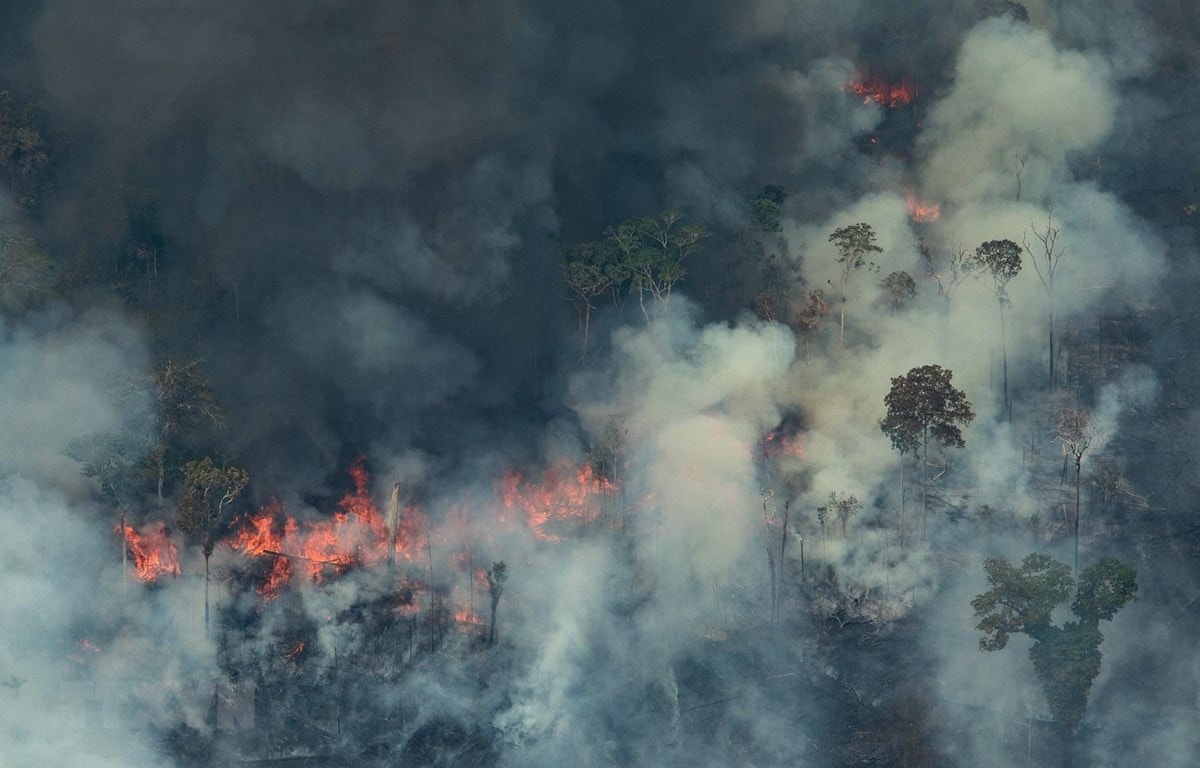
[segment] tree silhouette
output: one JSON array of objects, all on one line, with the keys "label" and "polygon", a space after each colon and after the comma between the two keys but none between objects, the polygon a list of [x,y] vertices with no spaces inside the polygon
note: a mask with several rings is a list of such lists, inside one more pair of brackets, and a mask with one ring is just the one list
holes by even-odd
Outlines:
[{"label": "tree silhouette", "polygon": [[839,286],[840,284],[839,347],[844,349],[844,325],[848,286],[854,274],[864,267],[877,272],[879,267],[869,260],[870,254],[881,253],[882,249],[875,244],[876,236],[873,229],[869,224],[860,222],[837,229],[829,237],[829,242],[833,243],[838,254],[836,261],[840,265]]},{"label": "tree silhouette", "polygon": [[249,481],[249,477],[245,470],[232,466],[217,466],[210,457],[188,462],[184,467],[184,492],[179,505],[178,529],[200,540],[205,562],[205,627],[209,625],[209,560],[215,548],[216,539],[222,525],[229,505],[238,497]]},{"label": "tree silhouette", "polygon": [[1008,369],[1005,308],[1010,304],[1006,289],[1008,282],[1019,273],[1021,266],[1021,247],[1011,240],[992,240],[982,244],[976,249],[973,261],[973,267],[976,274],[986,273],[992,278],[993,292],[999,307],[1002,342],[1004,412],[1006,420],[1010,414],[1008,387]]}]

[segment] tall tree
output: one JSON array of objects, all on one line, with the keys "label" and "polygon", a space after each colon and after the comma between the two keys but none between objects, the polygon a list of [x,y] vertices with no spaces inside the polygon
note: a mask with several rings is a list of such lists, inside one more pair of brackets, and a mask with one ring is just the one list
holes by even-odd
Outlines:
[{"label": "tall tree", "polygon": [[81,474],[97,481],[102,494],[116,506],[119,529],[122,533],[121,546],[124,579],[128,577],[128,550],[124,538],[127,514],[138,487],[144,480],[145,459],[151,446],[144,437],[131,432],[95,433],[72,440],[63,453],[81,465]]},{"label": "tall tree", "polygon": [[1082,406],[1070,406],[1059,412],[1055,419],[1055,427],[1056,437],[1073,460],[1075,473],[1074,508],[1074,572],[1079,573],[1079,549],[1081,490],[1081,464],[1084,455],[1100,435],[1098,425],[1090,411]]},{"label": "tall tree", "polygon": [[498,605],[506,584],[508,576],[506,564],[502,561],[494,563],[486,573],[490,600],[490,618],[488,640],[489,646],[494,645],[496,634],[496,621]]},{"label": "tall tree", "polygon": [[1053,220],[1053,207],[1047,209],[1047,223],[1045,229],[1040,231],[1031,223],[1030,227],[1035,241],[1032,245],[1027,232],[1023,240],[1023,245],[1046,292],[1048,305],[1049,382],[1052,389],[1057,387],[1056,372],[1055,342],[1056,276],[1065,250],[1058,241],[1061,229],[1055,226]]},{"label": "tall tree", "polygon": [[805,304],[795,312],[795,321],[801,333],[804,353],[803,358],[806,363],[809,359],[812,333],[816,331],[824,319],[830,315],[831,311],[823,292],[819,289],[815,289],[809,292]]},{"label": "tall tree", "polygon": [[618,253],[610,240],[578,244],[567,248],[565,254],[566,262],[564,270],[565,281],[577,308],[582,329],[582,346],[580,360],[587,358],[591,313],[596,309],[595,300],[619,287],[626,278],[625,268],[617,259]]},{"label": "tall tree", "polygon": [[179,503],[178,528],[185,533],[199,540],[205,562],[205,626],[209,626],[209,586],[210,578],[209,563],[221,528],[225,523],[229,508],[248,483],[249,477],[245,470],[229,465],[217,466],[209,456],[199,460],[191,461],[184,465],[184,491]]},{"label": "tall tree", "polygon": [[163,503],[167,461],[178,437],[183,433],[206,426],[216,426],[223,420],[224,412],[215,394],[202,372],[202,361],[195,359],[181,359],[168,357],[148,375],[148,394],[156,406],[158,418],[158,436],[152,452],[157,476],[157,496],[159,503]]},{"label": "tall tree", "polygon": [[683,216],[679,211],[666,211],[657,215],[631,219],[607,230],[605,234],[620,254],[621,272],[628,275],[630,290],[638,294],[639,306],[647,322],[652,322],[645,304],[645,295],[649,293],[656,305],[656,314],[669,303],[673,287],[687,274],[683,264],[686,258],[700,249],[702,240],[709,236],[709,230],[703,225],[695,224],[677,227]]},{"label": "tall tree", "polygon": [[888,414],[880,421],[880,428],[890,439],[894,448],[903,454],[920,448],[923,462],[923,537],[925,536],[928,508],[928,453],[930,440],[944,447],[963,447],[965,443],[960,426],[967,426],[976,417],[964,392],[952,387],[952,372],[937,365],[926,365],[913,368],[902,376],[892,378],[891,389],[884,399]]},{"label": "tall tree", "polygon": [[1104,639],[1098,627],[1101,620],[1111,620],[1122,607],[1134,598],[1137,588],[1136,571],[1113,557],[1104,557],[1081,572],[1071,609],[1078,620],[1057,626],[1052,623],[1052,612],[1068,598],[1075,583],[1067,566],[1041,554],[1030,554],[1018,569],[1002,558],[985,560],[984,569],[992,589],[973,598],[971,605],[980,622],[976,627],[984,634],[979,643],[982,651],[996,651],[1005,648],[1012,634],[1025,634],[1033,640],[1029,653],[1052,715],[1063,727],[1063,761],[1065,766],[1071,765],[1073,736],[1084,714],[1090,689],[1101,668],[1100,645]]},{"label": "tall tree", "polygon": [[829,242],[833,243],[837,254],[836,260],[840,267],[839,277],[840,297],[839,330],[839,347],[844,350],[845,307],[848,297],[848,287],[854,275],[860,270],[865,268],[872,271],[878,271],[878,266],[869,260],[871,254],[882,253],[882,249],[875,244],[876,236],[873,229],[869,224],[860,222],[837,229],[829,237]]},{"label": "tall tree", "polygon": [[992,240],[981,244],[975,251],[974,262],[976,266],[976,274],[986,274],[991,278],[993,291],[999,308],[1002,343],[1003,375],[1003,397],[1005,420],[1011,416],[1009,398],[1005,308],[1011,303],[1007,293],[1007,284],[1019,273],[1021,266],[1021,247],[1011,240]]}]

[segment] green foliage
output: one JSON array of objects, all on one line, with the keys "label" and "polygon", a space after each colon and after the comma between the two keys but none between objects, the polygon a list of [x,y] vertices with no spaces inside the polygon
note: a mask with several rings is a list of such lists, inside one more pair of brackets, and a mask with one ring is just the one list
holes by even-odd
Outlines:
[{"label": "green foliage", "polygon": [[780,219],[782,211],[782,205],[786,197],[786,192],[779,186],[769,185],[764,187],[761,193],[749,199],[749,211],[751,224],[753,228],[764,234],[776,234],[782,231]]},{"label": "green foliage", "polygon": [[1022,264],[1021,255],[1021,247],[1013,241],[1005,239],[988,241],[977,247],[974,258],[969,266],[970,270],[977,273],[986,272],[993,278],[994,291],[998,302],[1003,305],[1009,304],[1006,288],[1009,281],[1019,273]]},{"label": "green foliage", "polygon": [[110,432],[94,434],[72,440],[63,451],[64,455],[78,462],[85,477],[96,479],[104,496],[121,506],[127,505],[134,489],[147,478],[146,461],[151,448],[150,441],[144,436],[129,432]]},{"label": "green foliage", "polygon": [[860,222],[837,229],[829,237],[829,242],[833,243],[838,254],[837,263],[843,266],[842,283],[844,287],[854,272],[866,266],[877,270],[876,265],[868,261],[868,255],[875,253],[882,253],[883,249],[875,244],[876,236],[873,229],[869,224]]},{"label": "green foliage", "polygon": [[1051,623],[1052,612],[1068,598],[1075,583],[1067,566],[1041,554],[1030,554],[1017,569],[1003,559],[988,559],[983,566],[992,589],[972,599],[972,608],[981,621],[977,626],[984,634],[979,646],[986,652],[1005,648],[1011,634],[1024,634],[1035,640],[1029,653],[1054,719],[1074,727],[1081,721],[1093,681],[1100,671],[1102,634],[1098,626],[1100,620],[1111,620],[1120,609],[1134,598],[1137,587],[1135,571],[1114,558],[1102,558],[1081,573],[1072,609],[1079,621],[1065,623],[1060,627]]},{"label": "green foliage", "polygon": [[179,504],[178,529],[199,539],[206,559],[212,554],[219,528],[223,522],[228,506],[238,497],[249,481],[248,472],[237,467],[225,465],[217,466],[210,456],[184,464],[184,492]]},{"label": "green foliage", "polygon": [[1043,637],[1051,625],[1051,614],[1056,607],[1068,598],[1073,584],[1069,567],[1041,554],[1030,554],[1024,559],[1020,568],[1016,568],[1002,558],[985,560],[984,569],[992,589],[976,597],[971,604],[975,614],[983,618],[977,628],[985,633],[979,643],[982,650],[993,651],[1005,648],[1012,633],[1021,633],[1036,638]]},{"label": "green foliage", "polygon": [[915,281],[910,274],[904,271],[896,271],[887,275],[881,282],[881,286],[884,292],[886,301],[893,310],[898,311],[905,309],[916,296],[917,290]]},{"label": "green foliage", "polygon": [[667,303],[674,286],[687,275],[683,263],[686,258],[700,249],[701,242],[711,234],[703,225],[678,226],[683,214],[676,211],[666,211],[655,216],[635,217],[607,229],[603,240],[571,246],[565,252],[564,278],[576,301],[580,301],[589,312],[592,307],[591,299],[608,291],[618,300],[623,292],[636,293],[644,314],[649,319],[644,300],[646,293],[661,304]]},{"label": "green foliage", "polygon": [[31,107],[19,109],[12,95],[6,91],[0,91],[0,169],[7,177],[8,184],[18,206],[27,209],[36,208],[49,191],[50,149],[39,126],[40,116],[37,110]]},{"label": "green foliage", "polygon": [[835,521],[839,523],[843,539],[845,535],[848,521],[862,510],[862,505],[856,496],[831,492],[827,504],[818,508],[818,521],[823,530],[832,525]]},{"label": "green foliage", "polygon": [[965,443],[960,427],[970,423],[975,415],[963,391],[954,388],[951,383],[953,372],[936,365],[926,365],[913,368],[905,375],[893,378],[891,389],[884,399],[888,414],[880,423],[881,430],[888,435],[895,449],[906,453],[926,444],[929,438],[946,447],[963,447]]},{"label": "green foliage", "polygon": [[53,290],[53,263],[32,238],[15,232],[0,232],[0,309],[7,311],[21,311],[50,296]]}]

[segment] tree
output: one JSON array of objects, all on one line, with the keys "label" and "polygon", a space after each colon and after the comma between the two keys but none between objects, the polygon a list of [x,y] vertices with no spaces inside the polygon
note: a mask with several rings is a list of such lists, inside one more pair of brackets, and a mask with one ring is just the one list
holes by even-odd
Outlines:
[{"label": "tree", "polygon": [[217,535],[226,518],[226,513],[231,503],[237,498],[248,483],[249,477],[245,470],[229,465],[217,466],[210,457],[188,462],[184,467],[184,492],[179,504],[178,529],[199,540],[205,561],[205,626],[209,626],[209,560],[215,548]]},{"label": "tree", "polygon": [[827,504],[818,508],[818,520],[823,528],[831,525],[836,521],[840,526],[842,538],[846,538],[847,524],[850,519],[861,511],[862,505],[856,496],[831,492]]},{"label": "tree", "polygon": [[1060,441],[1067,452],[1074,460],[1075,480],[1074,519],[1074,572],[1079,573],[1079,544],[1081,489],[1081,464],[1084,454],[1099,437],[1099,428],[1090,411],[1082,406],[1066,407],[1056,415],[1055,422],[1056,439]]},{"label": "tree", "polygon": [[157,496],[160,506],[163,502],[167,458],[174,446],[175,440],[181,433],[204,426],[218,425],[223,419],[224,412],[201,370],[202,361],[198,359],[180,359],[168,357],[148,375],[148,395],[156,403],[158,418],[158,436],[152,452],[157,474]]},{"label": "tree", "polygon": [[506,564],[502,561],[494,563],[486,573],[490,599],[490,619],[488,641],[489,646],[494,645],[496,634],[496,619],[498,604],[503,593],[508,576]]},{"label": "tree", "polygon": [[872,227],[868,224],[860,222],[837,229],[829,237],[829,242],[833,243],[838,254],[836,261],[840,265],[839,284],[841,292],[840,299],[839,347],[844,349],[844,325],[848,286],[855,273],[864,267],[877,272],[879,267],[868,259],[869,255],[875,253],[882,253],[882,249],[875,244],[876,237]]},{"label": "tree", "polygon": [[676,228],[683,215],[677,211],[666,211],[657,215],[627,220],[616,227],[606,230],[606,235],[620,255],[618,261],[621,274],[628,275],[630,289],[638,294],[639,306],[648,324],[651,320],[645,305],[645,295],[649,293],[659,308],[668,305],[673,287],[687,274],[682,262],[701,247],[701,241],[709,236],[710,232],[705,226],[696,224]]},{"label": "tree", "polygon": [[1006,288],[1009,281],[1019,273],[1021,266],[1021,247],[1011,240],[992,240],[984,243],[977,247],[974,258],[975,270],[977,274],[987,273],[992,278],[993,292],[999,307],[1002,342],[1004,411],[1006,420],[1010,414],[1008,387],[1008,369],[1005,312],[1005,308],[1011,303],[1008,297]]},{"label": "tree", "polygon": [[49,173],[51,162],[50,149],[39,126],[41,120],[39,112],[34,106],[19,110],[10,92],[0,90],[0,169],[7,174],[8,185],[13,194],[17,205],[25,209],[36,209],[44,198],[49,188]]},{"label": "tree", "polygon": [[823,320],[832,313],[822,290],[816,289],[809,292],[806,302],[796,313],[796,323],[801,332],[803,341],[805,362],[809,360],[810,342],[811,334],[817,329]]},{"label": "tree", "polygon": [[1033,640],[1029,654],[1053,717],[1064,726],[1064,765],[1071,763],[1071,737],[1083,717],[1091,687],[1100,670],[1101,662],[1099,621],[1112,619],[1121,608],[1133,599],[1137,590],[1136,571],[1113,557],[1102,558],[1081,573],[1071,608],[1078,620],[1057,626],[1051,622],[1053,610],[1068,598],[1075,583],[1067,566],[1041,554],[1030,554],[1018,569],[1002,558],[986,560],[983,566],[992,589],[973,598],[971,605],[980,621],[976,628],[984,633],[978,644],[983,652],[1005,649],[1011,634],[1025,634]]},{"label": "tree", "polygon": [[[142,480],[146,456],[150,446],[145,437],[129,432],[99,433],[72,440],[62,453],[81,464],[81,474],[97,480],[101,493],[116,506],[118,514],[118,526],[124,535],[125,521],[135,491]],[[122,566],[126,579],[128,572],[128,549],[122,536]]]},{"label": "tree", "polygon": [[891,389],[884,399],[888,414],[880,421],[880,428],[890,439],[894,448],[900,451],[902,461],[905,454],[920,447],[923,460],[923,538],[925,533],[928,508],[928,449],[930,439],[944,447],[963,447],[965,443],[960,427],[967,425],[976,417],[963,391],[954,388],[951,383],[953,372],[936,365],[926,365],[914,368],[902,376],[893,378]]},{"label": "tree", "polygon": [[1047,294],[1048,306],[1049,381],[1052,389],[1056,387],[1055,330],[1056,276],[1061,259],[1065,252],[1058,242],[1060,228],[1053,225],[1053,211],[1052,207],[1047,210],[1047,224],[1044,231],[1039,231],[1031,222],[1030,227],[1038,246],[1031,245],[1027,232],[1023,240],[1023,245]]},{"label": "tree", "polygon": [[916,296],[916,283],[910,274],[904,271],[896,271],[887,275],[881,282],[881,287],[884,292],[885,300],[892,309],[898,312],[906,308]]},{"label": "tree", "polygon": [[52,277],[53,263],[32,238],[15,232],[0,232],[0,309],[7,311],[20,311],[52,294]]},{"label": "tree", "polygon": [[625,277],[616,257],[617,253],[610,240],[579,244],[566,249],[565,280],[579,311],[583,334],[581,354],[581,360],[586,359],[590,327],[590,316],[595,307],[593,300],[612,290],[623,282]]}]

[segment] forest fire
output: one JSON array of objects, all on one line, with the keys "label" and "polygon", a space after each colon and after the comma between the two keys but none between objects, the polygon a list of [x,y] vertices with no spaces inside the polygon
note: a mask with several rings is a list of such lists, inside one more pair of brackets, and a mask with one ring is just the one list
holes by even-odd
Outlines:
[{"label": "forest fire", "polygon": [[131,526],[126,525],[122,531],[126,547],[133,558],[133,570],[135,578],[145,583],[152,583],[167,575],[176,576],[180,575],[177,546],[170,540],[164,523],[158,521],[140,533]]},{"label": "forest fire", "polygon": [[904,77],[897,83],[890,83],[882,77],[862,74],[856,77],[846,84],[845,89],[862,97],[864,104],[875,103],[886,108],[893,109],[909,104],[918,96],[918,88],[908,77]]},{"label": "forest fire", "polygon": [[[369,492],[369,476],[360,457],[348,470],[354,487],[339,502],[339,511],[329,520],[299,523],[275,500],[264,506],[258,514],[248,517],[246,523],[228,544],[232,549],[254,557],[270,556],[275,558],[270,571],[256,591],[266,599],[273,599],[289,581],[298,565],[315,583],[320,583],[331,573],[340,574],[356,565],[388,559],[393,537],[389,534],[388,525]],[[395,552],[406,559],[412,559],[417,533],[423,525],[418,512],[413,507],[406,507],[398,516]]]},{"label": "forest fire", "polygon": [[940,204],[922,201],[917,198],[913,190],[909,189],[905,192],[906,209],[910,219],[917,223],[928,223],[939,220],[941,216],[941,208]]},{"label": "forest fire", "polygon": [[598,473],[589,465],[577,468],[564,464],[556,464],[544,472],[540,483],[528,482],[519,471],[509,471],[501,481],[501,495],[504,508],[521,512],[534,536],[543,541],[552,542],[561,541],[561,532],[549,531],[564,523],[579,525],[595,521],[601,515],[603,499],[617,490],[612,482]]}]

